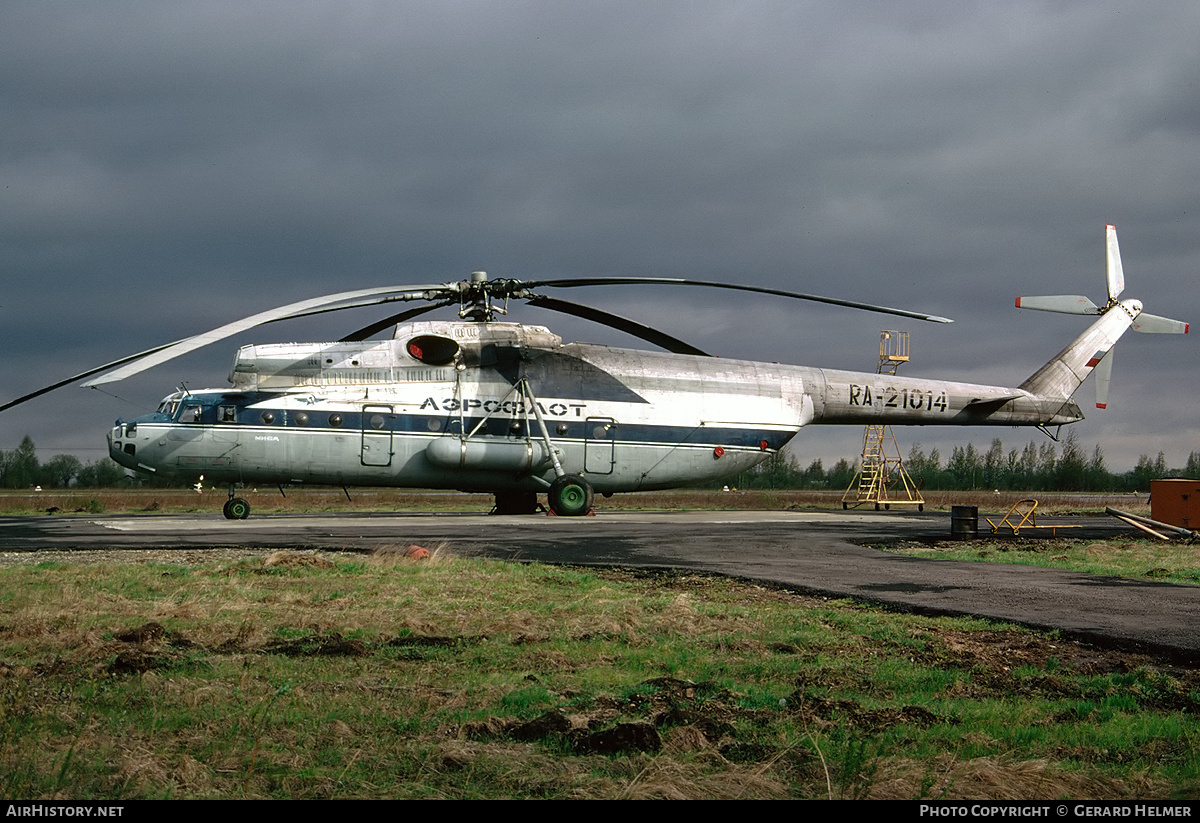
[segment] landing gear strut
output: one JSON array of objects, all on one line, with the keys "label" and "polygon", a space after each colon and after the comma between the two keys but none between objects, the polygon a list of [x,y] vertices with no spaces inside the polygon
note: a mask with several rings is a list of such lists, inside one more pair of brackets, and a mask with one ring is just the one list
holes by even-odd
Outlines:
[{"label": "landing gear strut", "polygon": [[537,400],[534,396],[527,379],[522,379],[519,384],[535,417],[557,477],[550,485],[546,494],[551,513],[558,516],[584,516],[593,510],[594,492],[587,480],[580,476],[566,473],[558,457],[558,452],[550,437]]}]

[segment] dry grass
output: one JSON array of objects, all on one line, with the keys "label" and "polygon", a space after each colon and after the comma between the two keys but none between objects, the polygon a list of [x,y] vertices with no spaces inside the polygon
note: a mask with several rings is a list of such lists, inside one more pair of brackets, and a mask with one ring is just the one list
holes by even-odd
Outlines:
[{"label": "dry grass", "polygon": [[963,541],[906,542],[887,546],[884,550],[911,556],[1030,565],[1067,569],[1089,573],[1148,579],[1187,585],[1200,585],[1200,556],[1192,542],[1126,538],[1102,541],[1081,541],[1063,537],[1029,537],[1026,531],[1019,537],[999,535],[990,539]]},{"label": "dry grass", "polygon": [[1040,759],[1017,759],[998,757],[980,757],[962,761],[946,754],[928,765],[905,759],[888,759],[880,762],[867,796],[871,799],[907,800],[920,796],[949,800],[1054,800],[1063,798],[1118,799],[1134,797],[1162,797],[1170,792],[1162,780],[1154,780],[1142,775],[1127,776],[1119,779],[1059,766]]},{"label": "dry grass", "polygon": [[1114,654],[1003,626],[900,615],[701,576],[565,569],[455,558],[448,546],[431,546],[428,560],[413,560],[402,540],[391,549],[364,556],[282,551],[263,557],[225,556],[195,563],[57,563],[0,568],[0,783],[9,795],[32,797],[516,797],[615,798],[954,797],[990,798],[1190,796],[1198,788],[1195,711],[1200,672],[1166,667],[1150,658]]}]

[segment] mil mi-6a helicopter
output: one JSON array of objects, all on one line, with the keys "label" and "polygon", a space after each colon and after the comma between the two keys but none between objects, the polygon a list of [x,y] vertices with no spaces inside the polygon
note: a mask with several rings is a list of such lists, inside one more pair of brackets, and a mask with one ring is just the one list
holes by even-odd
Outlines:
[{"label": "mil mi-6a helicopter", "polygon": [[[935,322],[951,321],[915,312],[752,286],[662,278],[491,280],[482,271],[461,282],[368,289],[319,297],[260,313],[212,331],[123,358],[6,404],[0,410],[110,368],[84,386],[117,381],[191,351],[265,323],[357,307],[397,302],[423,302],[334,342],[251,345],[239,349],[229,378],[233,388],[173,392],[152,414],[117,422],[108,435],[110,454],[120,465],[146,474],[230,484],[225,517],[244,520],[251,508],[235,491],[237,483],[306,483],[455,489],[494,493],[497,514],[536,512],[541,491],[555,515],[580,516],[592,511],[594,494],[670,488],[706,482],[746,470],[780,450],[801,428],[814,424],[894,424],[1060,426],[1084,419],[1072,396],[1089,373],[1097,371],[1097,406],[1105,406],[1114,344],[1126,330],[1187,333],[1188,324],[1144,313],[1139,300],[1119,300],[1124,281],[1115,228],[1107,226],[1107,303],[1099,307],[1083,296],[1018,297],[1019,308],[1100,316],[1095,323],[1017,388],[716,358],[670,335],[613,314],[538,293],[541,289],[606,285],[669,284],[734,289],[851,307]],[[662,353],[563,341],[545,327],[496,321],[512,299],[600,322],[656,344]],[[409,322],[424,312],[457,304],[459,320]],[[366,339],[394,325],[391,340]]]}]

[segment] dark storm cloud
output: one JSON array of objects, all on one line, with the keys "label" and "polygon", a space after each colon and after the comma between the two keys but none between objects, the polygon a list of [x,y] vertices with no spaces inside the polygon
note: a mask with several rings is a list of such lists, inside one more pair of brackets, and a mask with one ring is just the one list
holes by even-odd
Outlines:
[{"label": "dark storm cloud", "polygon": [[[1103,299],[1103,225],[1119,224],[1129,288],[1152,312],[1198,320],[1196,170],[1200,168],[1199,7],[1189,3],[1133,7],[1088,3],[254,3],[14,3],[0,8],[0,166],[6,290],[0,302],[9,354],[3,374],[4,399],[100,361],[304,296],[386,283],[442,281],[485,267],[495,276],[642,274],[735,280],[923,309],[955,317],[955,327],[914,327],[914,374],[1018,383],[1082,328],[1077,319],[1013,311],[1015,293],[1083,293]],[[753,298],[597,289],[592,301],[727,355],[870,369],[881,318]],[[1114,466],[1166,447],[1173,465],[1200,445],[1190,341],[1129,334],[1117,354],[1112,409],[1076,427],[1082,442],[1103,442]],[[13,410],[0,419],[0,448],[9,448],[27,431],[45,446],[97,438],[120,404],[68,388],[36,410]],[[253,340],[334,337],[359,323],[356,317],[266,329],[114,389],[149,404],[179,381],[221,385],[234,345]],[[828,456],[855,451],[856,432],[802,433],[799,451]],[[596,328],[523,310],[517,315],[577,338],[617,340]],[[960,434],[931,429],[916,433],[925,443]]]}]

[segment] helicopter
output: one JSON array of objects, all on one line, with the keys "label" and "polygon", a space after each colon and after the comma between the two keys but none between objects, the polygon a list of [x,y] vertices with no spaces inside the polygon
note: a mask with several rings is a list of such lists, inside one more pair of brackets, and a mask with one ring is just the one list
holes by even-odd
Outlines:
[{"label": "helicopter", "polygon": [[[1098,408],[1106,406],[1114,345],[1126,330],[1187,334],[1188,323],[1145,313],[1140,300],[1122,299],[1124,276],[1115,227],[1106,234],[1107,300],[1102,307],[1078,295],[1018,297],[1017,308],[1098,316],[1092,325],[1016,388],[713,357],[680,339],[625,317],[544,294],[544,289],[651,284],[729,289],[806,300],[940,323],[949,318],[845,300],[746,285],[670,278],[622,277],[526,280],[490,279],[482,270],[461,281],[349,291],[292,303],[105,364],[0,406],[0,411],[93,374],[85,387],[115,382],[259,325],[340,310],[397,303],[418,303],[332,342],[245,345],[238,350],[229,377],[231,388],[177,391],[164,398],[154,413],[116,422],[107,435],[111,459],[134,472],[174,479],[229,484],[223,515],[236,521],[250,516],[250,503],[235,494],[238,483],[317,484],[453,489],[494,494],[496,514],[534,513],[544,492],[551,514],[576,517],[593,512],[595,496],[700,484],[743,472],[781,450],[804,427],[816,424],[944,425],[1061,427],[1084,418],[1072,395],[1095,370]],[[661,352],[564,341],[547,327],[499,321],[513,300],[602,323],[656,345]],[[414,320],[426,312],[457,305],[457,320]],[[391,327],[391,338],[370,339]]]}]

